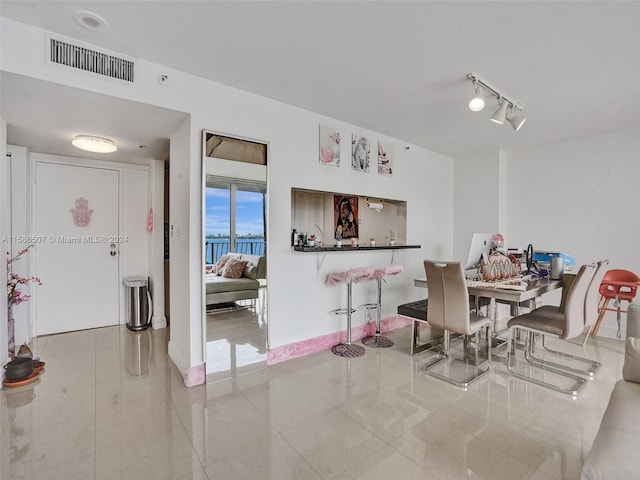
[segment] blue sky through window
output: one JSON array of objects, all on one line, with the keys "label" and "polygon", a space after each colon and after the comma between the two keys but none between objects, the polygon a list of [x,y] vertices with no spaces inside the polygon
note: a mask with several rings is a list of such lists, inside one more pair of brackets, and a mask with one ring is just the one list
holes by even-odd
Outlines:
[{"label": "blue sky through window", "polygon": [[[253,235],[263,235],[264,231],[263,220],[263,194],[259,192],[254,192],[237,190],[236,195],[236,231],[238,236]],[[230,220],[229,189],[206,188],[205,199],[205,235],[228,235],[230,228],[229,222]]]}]

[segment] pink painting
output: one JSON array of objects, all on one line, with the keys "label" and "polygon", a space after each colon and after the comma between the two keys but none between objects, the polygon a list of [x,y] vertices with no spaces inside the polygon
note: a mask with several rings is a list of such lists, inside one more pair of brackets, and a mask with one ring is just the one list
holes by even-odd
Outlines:
[{"label": "pink painting", "polygon": [[319,161],[321,164],[339,167],[340,162],[340,133],[335,128],[324,125],[319,125]]}]

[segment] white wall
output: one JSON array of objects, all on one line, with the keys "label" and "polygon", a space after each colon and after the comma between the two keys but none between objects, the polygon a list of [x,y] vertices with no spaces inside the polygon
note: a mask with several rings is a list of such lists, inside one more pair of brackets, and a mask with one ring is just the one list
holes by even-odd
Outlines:
[{"label": "white wall", "polygon": [[[7,125],[5,119],[0,116],[0,239],[6,239],[9,234],[9,203],[8,192],[10,191],[9,184],[9,180],[6,157],[6,137]],[[8,352],[6,347],[8,343],[7,320],[7,302],[7,295],[0,295],[0,362],[3,363],[8,357]],[[7,243],[4,240],[1,244],[3,248],[3,255],[6,250]],[[4,368],[0,373],[0,380],[4,380]]]},{"label": "white wall", "polygon": [[[170,356],[183,373],[192,366],[204,365],[202,283],[202,252],[201,129],[208,129],[264,141],[269,144],[268,187],[268,248],[270,340],[272,348],[345,329],[344,319],[329,315],[328,310],[345,305],[344,290],[324,286],[326,273],[355,266],[402,263],[407,272],[384,285],[383,316],[393,315],[397,304],[419,298],[425,294],[413,287],[412,277],[424,275],[422,261],[426,258],[447,258],[452,255],[453,223],[453,166],[450,158],[411,145],[407,151],[403,142],[290,106],[141,60],[137,63],[136,84],[129,86],[61,69],[48,69],[42,60],[44,46],[42,30],[2,18],[2,68],[10,72],[185,112],[191,115],[171,139],[170,174],[170,219],[174,232],[171,242],[171,325]],[[328,254],[324,256],[291,252],[290,246],[291,187],[343,192],[366,196],[399,199],[407,202],[407,242],[423,244],[420,250]],[[365,174],[349,170],[351,132],[367,135],[372,141],[372,154],[378,139],[392,143],[396,152],[393,177],[382,177],[375,172],[376,156],[372,155],[372,172]],[[318,162],[318,127],[320,123],[334,125],[343,133],[342,153],[344,161],[340,168],[327,167]],[[355,289],[355,303],[373,299],[374,284]],[[156,79],[160,73],[169,75],[167,86],[160,86]],[[362,323],[363,319],[358,317],[354,323]]]},{"label": "white wall", "polygon": [[153,213],[153,233],[149,258],[151,282],[151,291],[153,303],[152,324],[154,329],[162,328],[166,328],[165,305],[164,270],[164,223],[163,219],[164,205],[164,188],[165,162],[161,160],[154,160],[151,165],[150,176],[150,184]]},{"label": "white wall", "polygon": [[[11,184],[11,228],[12,240],[6,250],[11,252],[12,257],[16,255],[18,251],[26,247],[30,244],[25,237],[30,233],[31,217],[31,187],[30,183],[31,175],[31,167],[28,158],[29,153],[26,148],[7,145],[7,150],[11,155],[10,161],[11,171],[9,180]],[[29,341],[33,335],[33,328],[34,302],[28,301],[14,307],[12,312],[15,322],[15,334],[16,346]],[[12,267],[14,272],[29,278],[32,274],[31,266],[33,253],[22,256]],[[31,284],[20,287],[24,295],[31,295]]]},{"label": "white wall", "polygon": [[467,256],[473,233],[495,233],[500,231],[505,236],[506,232],[499,230],[499,210],[501,193],[500,186],[500,174],[501,164],[499,151],[493,151],[456,158],[454,164],[454,235],[453,248],[454,260],[465,261]]},{"label": "white wall", "polygon": [[[638,220],[640,209],[640,163],[637,156],[640,151],[640,128],[523,151],[509,152],[509,235],[512,245],[524,246],[531,242],[536,250],[558,250],[574,256],[577,264],[587,263],[606,258],[610,260],[609,269],[628,269],[640,275],[640,224]],[[615,313],[608,313],[600,330],[600,335],[615,337],[616,331]]]},{"label": "white wall", "polygon": [[[570,141],[528,150],[503,152],[499,151],[455,160],[455,250],[457,255],[464,256],[473,231],[502,232],[509,247],[525,248],[530,243],[538,250],[560,251],[576,257],[576,264],[589,263],[606,258],[610,260],[609,269],[618,268],[630,270],[640,275],[640,258],[638,251],[640,236],[640,224],[637,220],[640,202],[638,153],[640,149],[640,129],[626,131]],[[615,313],[608,313],[598,334],[614,338],[616,334]],[[545,295],[544,303],[559,303],[560,293]]]}]

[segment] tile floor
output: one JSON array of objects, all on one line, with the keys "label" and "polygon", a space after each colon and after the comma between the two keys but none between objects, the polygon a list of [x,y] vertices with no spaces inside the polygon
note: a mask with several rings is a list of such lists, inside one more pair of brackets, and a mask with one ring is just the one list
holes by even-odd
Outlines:
[{"label": "tile floor", "polygon": [[594,438],[615,381],[622,375],[623,342],[600,338],[587,346],[587,353],[604,364],[577,400],[509,376],[501,362],[494,362],[491,374],[464,391],[423,374],[425,358],[408,356],[410,333],[408,327],[389,334],[396,346],[382,350],[367,349],[365,357],[347,359],[323,352],[269,367],[258,364],[251,370],[188,389],[183,386],[181,376],[166,355],[168,330],[132,334],[122,326],[37,338],[32,349],[47,363],[44,373],[30,386],[0,390],[0,478],[8,480],[145,479],[217,480],[360,479],[576,479]]},{"label": "tile floor", "polygon": [[237,306],[233,308],[224,308],[208,310],[207,315],[207,357],[206,370],[209,382],[215,381],[243,374],[267,366],[267,311],[244,306]]}]

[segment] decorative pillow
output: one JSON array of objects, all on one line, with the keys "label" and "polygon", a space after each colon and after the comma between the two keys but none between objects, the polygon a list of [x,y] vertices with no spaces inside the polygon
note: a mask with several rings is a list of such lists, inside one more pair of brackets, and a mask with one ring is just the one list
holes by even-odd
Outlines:
[{"label": "decorative pillow", "polygon": [[221,256],[214,265],[213,267],[213,271],[210,273],[215,273],[219,275],[222,270],[227,262],[231,257],[231,255],[227,254],[222,256]]},{"label": "decorative pillow", "polygon": [[572,284],[576,277],[576,274],[563,273],[562,278],[563,282],[562,287],[562,293],[561,302],[559,308],[560,312],[564,312],[565,306],[566,301],[569,290],[570,291]]},{"label": "decorative pillow", "polygon": [[214,265],[206,265],[205,268],[205,273],[208,274],[214,273]]},{"label": "decorative pillow", "polygon": [[[244,274],[245,277],[253,279],[257,279],[258,278],[259,270],[259,263],[254,263],[253,261],[249,260],[246,266]],[[257,261],[260,262],[260,259]]]},{"label": "decorative pillow", "polygon": [[640,338],[632,337],[628,337],[625,344],[625,359],[622,373],[624,380],[636,383],[640,383]]},{"label": "decorative pillow", "polygon": [[228,278],[237,279],[242,277],[246,266],[248,262],[234,257],[231,257],[225,264],[221,274],[223,277]]}]

